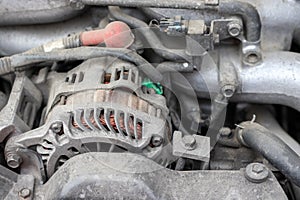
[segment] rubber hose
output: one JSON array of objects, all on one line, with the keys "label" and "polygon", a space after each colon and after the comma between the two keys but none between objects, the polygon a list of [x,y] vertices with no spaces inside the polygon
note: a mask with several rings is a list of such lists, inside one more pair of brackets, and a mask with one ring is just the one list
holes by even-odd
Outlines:
[{"label": "rubber hose", "polygon": [[[160,82],[163,78],[162,74],[157,70],[146,60],[135,52],[127,49],[121,48],[91,47],[80,47],[72,49],[63,49],[55,51],[49,52],[38,52],[30,54],[26,53],[27,54],[17,54],[10,57],[5,58],[8,64],[5,68],[0,66],[0,75],[4,74],[18,70],[22,70],[21,67],[32,64],[41,62],[50,61],[59,61],[82,60],[86,60],[92,58],[107,56],[111,56],[116,57],[123,60],[134,63],[145,75],[155,82]],[[3,59],[1,57],[0,61]]]},{"label": "rubber hose", "polygon": [[285,143],[276,136],[270,131],[264,127],[256,123],[244,122],[238,127],[242,127],[239,132],[241,141],[247,146],[257,151],[263,155],[266,159],[292,182],[298,186],[300,186],[300,157]]}]

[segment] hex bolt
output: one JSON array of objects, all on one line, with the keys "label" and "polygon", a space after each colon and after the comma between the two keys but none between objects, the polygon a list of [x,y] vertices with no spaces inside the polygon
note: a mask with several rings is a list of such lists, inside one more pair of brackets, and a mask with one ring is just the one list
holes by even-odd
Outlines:
[{"label": "hex bolt", "polygon": [[194,150],[196,147],[196,140],[194,136],[192,135],[187,135],[183,136],[182,140],[183,146],[184,144],[185,149],[190,150]]},{"label": "hex bolt", "polygon": [[255,183],[261,183],[267,180],[267,179],[269,175],[269,171],[265,165],[260,163],[252,163],[248,165],[247,166],[245,172],[245,176],[248,181]]},{"label": "hex bolt", "polygon": [[258,174],[262,172],[263,172],[264,168],[263,166],[256,164],[252,166],[252,171]]},{"label": "hex bolt", "polygon": [[222,92],[224,97],[229,98],[233,96],[235,92],[236,88],[234,85],[226,85],[222,87]]},{"label": "hex bolt", "polygon": [[62,122],[56,122],[51,125],[51,130],[55,133],[60,133],[62,129],[63,125]]},{"label": "hex bolt", "polygon": [[241,34],[242,29],[241,25],[238,23],[230,23],[228,26],[228,32],[232,37],[236,37]]},{"label": "hex bolt", "polygon": [[227,137],[227,138],[231,136],[232,132],[230,128],[226,127],[222,127],[219,131],[220,136],[223,137]]},{"label": "hex bolt", "polygon": [[185,62],[184,64],[183,62],[183,67],[186,68],[190,67],[189,66],[189,63]]},{"label": "hex bolt", "polygon": [[254,64],[258,62],[260,58],[259,57],[256,53],[252,52],[254,53],[249,53],[246,57],[246,62],[251,63],[249,64]]},{"label": "hex bolt", "polygon": [[156,147],[160,146],[163,142],[163,138],[160,136],[153,136],[151,141],[153,145],[154,146]]},{"label": "hex bolt", "polygon": [[22,159],[18,154],[8,154],[6,157],[6,159],[8,166],[12,168],[16,168],[19,167],[20,163],[21,165]]},{"label": "hex bolt", "polygon": [[26,188],[24,188],[19,191],[19,196],[23,198],[25,198],[29,197],[31,193],[30,189]]}]

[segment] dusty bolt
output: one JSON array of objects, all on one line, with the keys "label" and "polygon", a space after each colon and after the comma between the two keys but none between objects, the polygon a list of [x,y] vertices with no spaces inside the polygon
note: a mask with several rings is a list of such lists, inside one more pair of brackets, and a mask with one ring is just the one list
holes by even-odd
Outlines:
[{"label": "dusty bolt", "polygon": [[23,198],[25,198],[29,197],[31,192],[30,189],[26,188],[24,188],[19,191],[19,196]]},{"label": "dusty bolt", "polygon": [[245,176],[250,182],[257,183],[261,183],[268,179],[269,173],[269,171],[266,166],[260,163],[252,163],[248,165],[247,166],[245,172]]},{"label": "dusty bolt", "polygon": [[226,85],[222,87],[222,90],[223,96],[228,98],[232,97],[235,92],[236,89],[234,85]]},{"label": "dusty bolt", "polygon": [[219,132],[220,136],[223,137],[230,137],[232,132],[230,128],[226,127],[224,127],[220,129]]},{"label": "dusty bolt", "polygon": [[263,172],[264,168],[264,166],[256,164],[252,166],[252,171],[256,173],[260,173]]},{"label": "dusty bolt", "polygon": [[14,168],[20,167],[18,166],[21,164],[22,160],[20,156],[16,154],[8,154],[6,158],[7,163],[9,167]]},{"label": "dusty bolt", "polygon": [[189,66],[189,64],[187,63],[183,63],[183,67],[186,68],[190,67]]},{"label": "dusty bolt", "polygon": [[242,30],[242,28],[240,24],[236,23],[230,23],[228,26],[228,33],[233,37],[237,37],[240,33]]},{"label": "dusty bolt", "polygon": [[152,144],[156,147],[160,146],[162,144],[163,140],[163,138],[159,136],[153,136],[152,139]]},{"label": "dusty bolt", "polygon": [[192,135],[187,135],[183,136],[182,140],[184,147],[188,150],[194,150],[196,147],[196,140],[194,136]]},{"label": "dusty bolt", "polygon": [[254,64],[258,62],[259,60],[259,56],[255,53],[251,53],[249,54],[248,54],[246,58],[246,62],[251,63],[249,64]]},{"label": "dusty bolt", "polygon": [[51,125],[51,130],[55,133],[60,133],[62,129],[63,125],[61,122],[56,122]]}]

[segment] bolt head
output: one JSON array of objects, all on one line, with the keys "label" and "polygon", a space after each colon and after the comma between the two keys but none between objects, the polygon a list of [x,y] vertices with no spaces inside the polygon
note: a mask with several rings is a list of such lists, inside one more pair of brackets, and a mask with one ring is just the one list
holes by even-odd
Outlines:
[{"label": "bolt head", "polygon": [[51,125],[51,130],[55,133],[60,133],[62,129],[63,125],[61,122],[56,122]]},{"label": "bolt head", "polygon": [[160,136],[153,136],[152,139],[152,141],[151,141],[154,146],[156,147],[160,146],[163,142],[163,138]]},{"label": "bolt head", "polygon": [[264,166],[256,164],[252,166],[252,170],[253,172],[258,174],[264,171]]},{"label": "bolt head", "polygon": [[220,129],[219,132],[220,136],[223,137],[230,137],[232,133],[231,129],[227,127],[224,127]]},{"label": "bolt head", "polygon": [[226,85],[222,87],[222,92],[224,96],[225,97],[229,98],[233,96],[235,92],[236,88],[234,85]]},{"label": "bolt head", "polygon": [[246,62],[251,63],[249,64],[254,64],[258,62],[260,58],[259,55],[257,55],[254,51],[253,53],[249,53],[246,57]]},{"label": "bolt head", "polygon": [[186,68],[190,67],[189,66],[189,63],[185,63],[187,62],[183,63],[183,67]]},{"label": "bolt head", "polygon": [[23,198],[25,198],[29,197],[31,193],[30,189],[26,188],[24,188],[19,191],[19,196]]},{"label": "bolt head", "polygon": [[22,160],[20,156],[16,154],[8,154],[6,158],[7,163],[9,167],[14,168],[20,167],[18,166],[21,164]]},{"label": "bolt head", "polygon": [[245,176],[250,182],[257,183],[261,183],[267,180],[267,179],[269,175],[269,171],[266,166],[260,163],[252,163],[248,165],[247,166],[245,172]]},{"label": "bolt head", "polygon": [[196,140],[194,136],[192,135],[185,135],[184,137],[183,135],[182,142],[184,146],[187,150],[194,150],[196,147]]},{"label": "bolt head", "polygon": [[230,23],[228,26],[228,32],[232,37],[236,37],[239,36],[242,30],[242,28],[240,24],[236,23]]}]

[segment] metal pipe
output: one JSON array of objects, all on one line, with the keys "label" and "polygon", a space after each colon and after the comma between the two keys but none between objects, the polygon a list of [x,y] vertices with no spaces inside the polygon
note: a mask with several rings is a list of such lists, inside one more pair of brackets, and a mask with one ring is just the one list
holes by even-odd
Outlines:
[{"label": "metal pipe", "polygon": [[88,5],[92,5],[105,6],[109,5],[113,6],[134,7],[151,7],[162,8],[193,9],[200,10],[209,9],[216,10],[223,14],[233,15],[237,15],[241,16],[246,27],[246,32],[247,30],[246,36],[247,40],[251,42],[256,42],[260,40],[261,24],[260,17],[256,9],[252,4],[245,2],[236,1],[230,0],[219,0],[218,7],[205,4],[205,1],[193,0],[170,0],[166,1],[156,0],[126,0],[128,1],[120,0],[80,0],[81,3]]},{"label": "metal pipe", "polygon": [[26,0],[0,0],[0,26],[17,25],[42,24],[48,23],[59,22],[70,19],[83,12],[83,9],[77,9],[74,7],[72,7],[68,1],[61,1],[39,0],[30,1]]},{"label": "metal pipe", "polygon": [[83,0],[79,1],[86,5],[108,6],[112,6],[133,7],[150,7],[171,8],[177,8],[196,9],[202,9],[206,8],[206,6],[204,2],[204,0],[170,0],[166,1],[156,0]]},{"label": "metal pipe", "polygon": [[[288,106],[300,111],[300,54],[291,52],[272,52],[264,53],[263,58],[263,62],[255,66],[244,66],[239,63],[238,53],[233,50],[228,50],[228,55],[234,63],[233,63],[237,68],[236,72],[239,79],[236,92],[230,101],[237,102],[262,103],[263,104],[276,104]],[[203,65],[199,72],[195,71],[192,73],[185,73],[184,75],[193,87],[199,97],[209,98],[220,91],[220,86],[218,85],[219,79],[218,81],[219,72],[218,68],[211,67],[211,65]],[[182,89],[188,95],[187,86],[179,80],[176,79],[177,74],[172,74],[172,79],[177,80],[174,84],[174,86]]]}]

